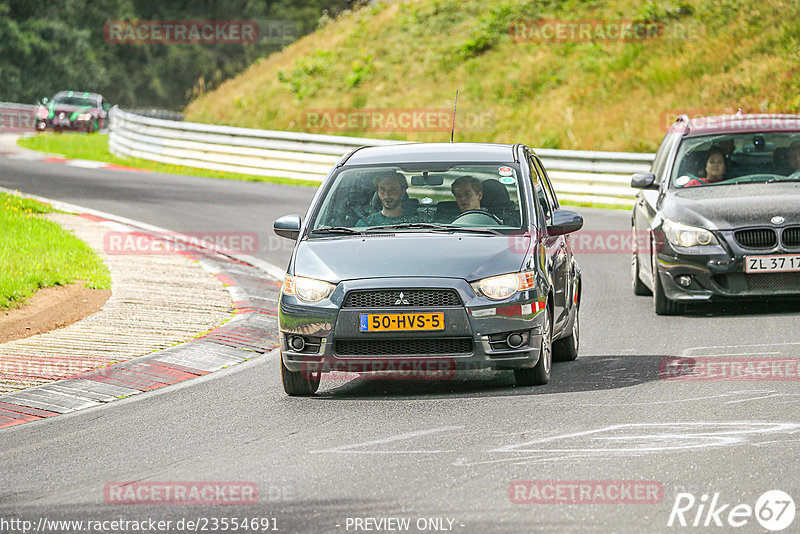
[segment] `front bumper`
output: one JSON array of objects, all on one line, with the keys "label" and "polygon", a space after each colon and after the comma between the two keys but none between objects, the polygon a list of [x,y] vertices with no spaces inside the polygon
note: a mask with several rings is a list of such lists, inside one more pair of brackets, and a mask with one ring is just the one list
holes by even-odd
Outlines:
[{"label": "front bumper", "polygon": [[95,117],[85,120],[71,120],[68,118],[60,119],[56,117],[54,118],[43,119],[37,118],[36,121],[36,131],[43,131],[48,128],[62,130],[85,131],[91,130],[95,120],[99,120]]},{"label": "front bumper", "polygon": [[[714,232],[721,243],[721,247],[713,247],[706,253],[695,253],[681,247],[675,247],[664,241],[656,255],[656,261],[661,284],[664,290],[665,296],[671,300],[690,303],[716,300],[743,299],[757,299],[767,297],[784,297],[789,298],[800,297],[800,272],[745,273],[745,257],[764,255],[781,255],[800,254],[800,250],[783,248],[779,246],[766,250],[750,250],[739,246],[733,236],[733,231]],[[685,276],[691,277],[691,285],[685,286],[679,283],[679,279]]]},{"label": "front bumper", "polygon": [[[339,284],[330,298],[317,305],[303,303],[293,296],[282,295],[279,306],[280,322],[280,345],[284,365],[291,371],[305,370],[367,372],[402,370],[452,371],[458,369],[514,369],[534,366],[538,362],[541,343],[543,298],[534,290],[519,293],[509,299],[497,303],[476,295],[465,280],[446,278],[384,278],[346,281]],[[376,308],[343,306],[347,294],[352,291],[410,290],[427,289],[434,291],[456,291],[460,301],[457,306],[396,306]],[[359,328],[361,314],[430,313],[444,313],[444,329],[436,331],[361,332]],[[511,347],[505,342],[510,333],[519,333],[522,337],[522,345]],[[297,336],[303,337],[304,346],[301,351],[293,348],[291,342]]]}]

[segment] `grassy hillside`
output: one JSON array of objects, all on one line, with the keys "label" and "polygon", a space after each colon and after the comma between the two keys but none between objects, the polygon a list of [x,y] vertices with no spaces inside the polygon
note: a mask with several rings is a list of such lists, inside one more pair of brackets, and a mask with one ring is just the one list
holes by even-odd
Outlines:
[{"label": "grassy hillside", "polygon": [[[455,91],[459,89],[457,141],[524,142],[534,147],[637,151],[654,151],[664,134],[668,114],[672,119],[676,110],[731,111],[800,112],[800,3],[794,0],[687,0],[677,3],[658,1],[645,4],[635,0],[584,1],[510,0],[421,0],[386,2],[346,14],[279,53],[257,62],[241,75],[188,105],[187,120],[270,129],[308,131],[309,112],[323,109],[450,108]],[[625,20],[660,24],[661,37],[652,39],[517,42],[512,35],[516,22],[550,19],[576,21],[600,20],[613,23]],[[428,141],[447,141],[448,132],[389,132],[359,128],[347,131],[335,129],[323,133]]]}]

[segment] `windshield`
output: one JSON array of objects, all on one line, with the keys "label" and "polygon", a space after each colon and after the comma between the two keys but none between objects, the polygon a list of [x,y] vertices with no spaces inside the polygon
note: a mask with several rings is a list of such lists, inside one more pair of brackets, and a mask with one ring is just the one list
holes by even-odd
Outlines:
[{"label": "windshield", "polygon": [[794,180],[800,180],[800,132],[782,133],[750,133],[719,135],[685,139],[681,145],[673,169],[671,186],[680,188]]},{"label": "windshield", "polygon": [[53,103],[80,107],[99,107],[95,98],[63,95],[56,95],[53,99]]},{"label": "windshield", "polygon": [[432,164],[427,169],[419,165],[412,169],[390,166],[349,168],[340,172],[329,189],[311,226],[312,230],[321,233],[356,231],[360,232],[381,229],[427,231],[447,229],[451,231],[483,229],[501,232],[508,232],[520,229],[522,222],[518,170],[507,164]]}]

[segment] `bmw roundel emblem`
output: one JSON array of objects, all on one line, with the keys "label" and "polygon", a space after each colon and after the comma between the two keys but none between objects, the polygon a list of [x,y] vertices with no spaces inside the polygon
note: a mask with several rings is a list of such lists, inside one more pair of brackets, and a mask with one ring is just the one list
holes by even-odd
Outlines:
[{"label": "bmw roundel emblem", "polygon": [[785,220],[785,218],[781,216],[774,216],[771,220],[772,223],[777,225],[782,224]]}]

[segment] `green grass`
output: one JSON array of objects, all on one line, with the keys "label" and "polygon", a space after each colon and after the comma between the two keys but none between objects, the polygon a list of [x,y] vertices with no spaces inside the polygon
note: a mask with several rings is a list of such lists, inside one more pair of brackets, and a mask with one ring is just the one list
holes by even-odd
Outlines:
[{"label": "green grass", "polygon": [[[795,0],[603,0],[408,0],[401,2],[378,2],[344,14],[314,33],[253,64],[246,72],[197,98],[186,108],[186,120],[263,129],[307,131],[310,110],[406,109],[417,108],[452,109],[454,93],[459,88],[457,141],[521,142],[537,148],[550,148],[655,152],[666,131],[665,115],[676,116],[683,111],[741,109],[745,112],[799,112],[800,99],[800,4]],[[515,41],[511,32],[518,21],[549,20],[663,23],[663,38],[632,41],[597,40],[593,42]],[[359,125],[351,131],[333,130],[324,133],[421,141],[447,141],[450,131],[384,131]]]},{"label": "green grass", "polygon": [[163,173],[223,179],[229,179],[249,181],[259,181],[282,184],[312,187],[318,187],[320,183],[287,178],[271,177],[207,170],[191,167],[166,164],[138,158],[120,158],[108,152],[108,134],[99,134],[65,133],[61,134],[45,133],[19,139],[17,144],[22,147],[51,154],[61,155],[69,159],[79,159],[97,161]]},{"label": "green grass", "polygon": [[618,210],[631,211],[633,204],[632,200],[630,205],[625,205],[605,203],[598,203],[587,201],[558,200],[561,206],[582,207],[587,207],[607,209],[614,209]]},{"label": "green grass", "polygon": [[83,282],[84,287],[110,290],[111,282],[109,271],[95,252],[85,243],[56,223],[45,219],[42,215],[53,211],[50,206],[14,195],[0,193],[0,238],[2,242],[0,249],[0,310],[18,306],[40,288]]}]

